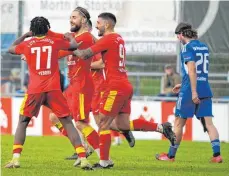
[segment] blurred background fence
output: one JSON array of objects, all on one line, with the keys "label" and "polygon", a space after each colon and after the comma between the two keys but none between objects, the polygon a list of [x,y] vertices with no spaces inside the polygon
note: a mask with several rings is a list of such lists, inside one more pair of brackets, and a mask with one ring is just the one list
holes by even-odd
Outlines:
[{"label": "blurred background fence", "polygon": [[[178,72],[180,71],[179,67],[180,63],[179,56],[179,51],[180,45],[176,41],[174,30],[179,21],[184,21],[192,23],[194,27],[198,29],[200,36],[200,40],[207,43],[211,51],[210,57],[209,80],[216,98],[223,98],[227,99],[229,96],[229,34],[229,2],[225,1],[178,1],[174,0],[166,1],[156,1],[112,0],[108,1],[102,0],[84,0],[70,1],[72,0],[58,1],[47,0],[41,1],[3,1],[1,3],[1,90],[2,96],[23,96],[24,92],[24,83],[27,70],[26,63],[20,60],[20,56],[12,55],[6,52],[8,48],[17,37],[29,30],[30,20],[36,16],[43,16],[49,19],[52,30],[63,33],[69,31],[69,18],[71,11],[79,5],[88,9],[91,14],[93,25],[95,25],[97,17],[101,12],[108,11],[114,13],[117,17],[118,21],[116,31],[122,35],[126,41],[127,59],[127,67],[130,81],[133,83],[135,96],[157,96],[161,91],[161,79],[164,74],[164,69],[165,65],[169,64]],[[67,75],[67,67],[64,59],[60,61],[60,66],[63,73]],[[92,33],[97,37],[97,32],[95,28]]]}]

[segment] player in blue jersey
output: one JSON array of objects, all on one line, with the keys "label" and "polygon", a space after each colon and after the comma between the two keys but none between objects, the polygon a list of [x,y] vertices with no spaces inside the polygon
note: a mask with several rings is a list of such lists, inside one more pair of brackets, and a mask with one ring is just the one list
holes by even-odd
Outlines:
[{"label": "player in blue jersey", "polygon": [[157,154],[156,159],[160,160],[175,161],[175,156],[178,148],[182,139],[183,129],[185,125],[188,118],[191,118],[195,115],[199,119],[203,126],[204,132],[208,132],[209,138],[210,138],[213,151],[213,156],[210,161],[214,163],[220,163],[223,161],[220,152],[220,146],[219,135],[217,130],[212,121],[212,93],[208,80],[209,56],[209,50],[206,44],[203,43],[198,40],[197,30],[193,29],[191,25],[187,23],[180,23],[175,30],[178,39],[182,44],[183,46],[180,57],[181,57],[181,61],[182,83],[177,85],[173,89],[174,93],[179,93],[178,99],[177,99],[175,116],[176,116],[174,127],[174,131],[176,135],[176,141],[174,146],[170,146],[168,153]]}]

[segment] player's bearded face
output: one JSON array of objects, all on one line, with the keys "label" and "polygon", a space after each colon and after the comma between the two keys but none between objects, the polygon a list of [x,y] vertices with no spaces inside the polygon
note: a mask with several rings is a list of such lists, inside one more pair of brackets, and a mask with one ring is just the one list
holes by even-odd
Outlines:
[{"label": "player's bearded face", "polygon": [[79,13],[80,12],[74,11],[73,11],[70,18],[70,23],[71,27],[70,31],[72,32],[76,32],[79,31],[82,26],[82,18]]},{"label": "player's bearded face", "polygon": [[96,28],[98,29],[98,36],[103,36],[105,32],[105,25],[104,21],[99,18],[97,22]]},{"label": "player's bearded face", "polygon": [[100,26],[102,27],[98,28],[98,36],[103,36],[105,32],[105,26]]},{"label": "player's bearded face", "polygon": [[77,24],[71,23],[71,27],[70,31],[73,32],[78,32],[81,27],[82,26]]}]

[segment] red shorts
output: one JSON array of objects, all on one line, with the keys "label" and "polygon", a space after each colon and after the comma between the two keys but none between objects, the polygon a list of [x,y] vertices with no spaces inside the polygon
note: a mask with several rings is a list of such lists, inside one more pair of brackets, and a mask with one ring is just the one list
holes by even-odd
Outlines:
[{"label": "red shorts", "polygon": [[54,90],[54,91],[38,93],[34,94],[26,94],[22,103],[20,110],[20,115],[21,115],[32,118],[33,116],[37,117],[41,106],[44,105],[51,109],[54,114],[59,118],[66,117],[70,115],[70,112],[68,107],[67,102],[62,93],[61,90]]},{"label": "red shorts", "polygon": [[102,96],[104,90],[103,87],[104,80],[102,79],[98,80],[95,80],[93,81],[95,89],[95,91],[92,99],[91,108],[93,115],[99,115],[99,111],[100,103]]},{"label": "red shorts", "polygon": [[68,106],[71,112],[72,106],[72,96],[71,85],[70,85],[64,90],[63,94],[65,98],[67,101]]},{"label": "red shorts", "polygon": [[130,82],[122,82],[122,84],[107,85],[107,87],[105,90],[100,103],[100,113],[110,117],[115,117],[119,114],[121,113],[125,113],[130,114],[131,110],[131,101],[133,93],[133,88]]},{"label": "red shorts", "polygon": [[79,85],[78,81],[71,85],[72,98],[71,101],[71,110],[73,118],[76,121],[82,121],[89,122],[89,114],[91,109],[91,105],[92,99],[94,92],[94,87],[93,82],[88,80],[89,81],[86,81],[84,86],[79,86]]}]

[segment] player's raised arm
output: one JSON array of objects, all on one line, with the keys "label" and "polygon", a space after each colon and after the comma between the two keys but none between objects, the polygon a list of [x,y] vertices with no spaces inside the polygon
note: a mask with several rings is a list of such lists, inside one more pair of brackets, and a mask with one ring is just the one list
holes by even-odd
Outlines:
[{"label": "player's raised arm", "polygon": [[81,42],[77,43],[75,39],[71,33],[65,33],[64,36],[64,38],[68,39],[70,41],[70,45],[69,49],[72,50],[76,49],[83,43]]},{"label": "player's raised arm", "polygon": [[32,36],[32,32],[28,32],[26,33],[14,41],[14,43],[9,47],[8,52],[12,54],[23,54],[21,53],[16,53],[15,49],[17,45],[18,45],[24,41],[26,39],[24,38],[31,37]]},{"label": "player's raised arm", "polygon": [[92,52],[91,48],[88,48],[84,50],[75,50],[73,51],[73,55],[74,55],[82,59],[86,59],[84,60],[88,59],[94,55],[96,55]]}]

